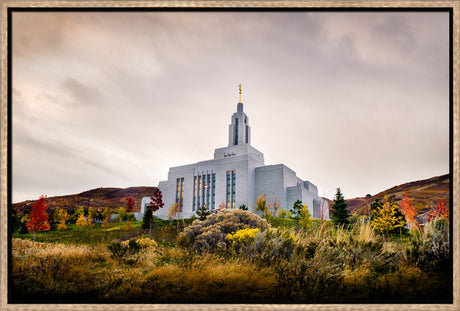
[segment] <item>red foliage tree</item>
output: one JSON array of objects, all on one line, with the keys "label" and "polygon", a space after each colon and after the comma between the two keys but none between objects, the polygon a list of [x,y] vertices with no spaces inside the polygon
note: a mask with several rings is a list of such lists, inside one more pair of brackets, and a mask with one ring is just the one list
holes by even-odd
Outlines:
[{"label": "red foliage tree", "polygon": [[161,191],[157,188],[154,189],[153,194],[151,197],[151,201],[152,211],[154,212],[156,211],[164,206],[164,204],[162,200],[162,196]]},{"label": "red foliage tree", "polygon": [[48,208],[48,204],[46,204],[46,196],[41,196],[34,204],[28,220],[26,223],[27,230],[34,232],[34,241],[35,239],[35,232],[40,231],[50,231],[50,224],[48,220],[49,216],[46,212],[47,208]]},{"label": "red foliage tree", "polygon": [[413,206],[413,200],[409,198],[407,193],[404,193],[402,199],[400,203],[400,209],[403,215],[405,216],[406,220],[411,228],[414,224],[417,228],[421,228],[420,227],[415,217],[416,217],[416,212]]},{"label": "red foliage tree", "polygon": [[443,217],[448,218],[449,216],[449,212],[447,206],[446,208],[446,203],[444,200],[440,199],[439,200],[436,207],[431,210],[428,218],[428,222],[437,217]]},{"label": "red foliage tree", "polygon": [[126,212],[133,212],[134,210],[135,201],[130,197],[129,197],[127,198],[126,199]]},{"label": "red foliage tree", "polygon": [[[154,218],[153,213],[164,206],[164,204],[162,200],[162,196],[161,191],[157,188],[155,188],[151,197],[151,198],[150,207],[148,207],[144,216],[143,222],[144,221],[148,222],[149,226],[149,237],[151,240],[152,230],[152,221],[154,221]],[[150,213],[150,208],[151,206],[151,211]]]}]

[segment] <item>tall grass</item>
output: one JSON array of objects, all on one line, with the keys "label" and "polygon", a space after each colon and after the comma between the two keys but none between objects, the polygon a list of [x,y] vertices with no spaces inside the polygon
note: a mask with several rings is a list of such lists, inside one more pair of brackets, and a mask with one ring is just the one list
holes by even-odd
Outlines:
[{"label": "tall grass", "polygon": [[[444,220],[435,220],[426,226],[424,231],[411,231],[408,237],[392,241],[384,238],[375,232],[368,222],[359,222],[348,228],[327,225],[301,230],[291,228],[277,229],[248,217],[248,223],[239,223],[233,214],[216,218],[208,217],[207,221],[194,223],[180,238],[189,242],[180,247],[171,247],[149,241],[143,244],[138,240],[112,244],[117,246],[111,250],[104,244],[85,245],[35,242],[13,238],[12,261],[13,299],[76,301],[131,302],[174,303],[186,302],[195,303],[207,302],[312,303],[345,302],[444,302],[450,298],[449,260],[448,223]],[[203,240],[210,246],[222,242],[224,247],[197,247],[196,241],[201,241],[199,235],[208,231],[212,232]],[[247,229],[257,227],[260,231]]]},{"label": "tall grass", "polygon": [[[43,243],[17,239],[13,239],[12,266],[13,299],[24,301],[60,301],[81,302],[90,301],[113,302],[153,302],[157,303],[176,302],[273,302],[276,285],[276,274],[269,269],[261,269],[242,260],[229,260],[214,254],[199,254],[194,251],[187,251],[177,248],[150,247],[144,248],[137,253],[138,259],[135,263],[111,257],[111,253],[106,246],[91,246]],[[128,254],[128,259],[134,254]]]}]

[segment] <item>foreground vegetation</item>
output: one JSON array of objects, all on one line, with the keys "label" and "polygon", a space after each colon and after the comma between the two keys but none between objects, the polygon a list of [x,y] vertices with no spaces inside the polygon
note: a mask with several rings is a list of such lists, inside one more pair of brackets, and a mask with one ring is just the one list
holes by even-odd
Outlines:
[{"label": "foreground vegetation", "polygon": [[70,224],[67,230],[36,234],[34,243],[32,234],[14,234],[12,244],[12,300],[43,302],[100,302],[201,303],[257,303],[400,302],[447,302],[450,298],[450,284],[448,223],[445,218],[434,218],[422,231],[415,227],[405,234],[382,235],[377,233],[366,219],[349,226],[333,226],[331,222],[312,221],[307,227],[299,227],[295,219],[263,218],[249,212],[229,209],[208,216],[204,221],[196,220],[192,223],[180,222],[180,227],[165,221],[156,221],[152,236],[155,241],[148,239],[148,230],[141,230],[141,222],[133,222],[132,230],[123,230],[123,223],[112,224],[106,229],[97,224],[87,231]]}]

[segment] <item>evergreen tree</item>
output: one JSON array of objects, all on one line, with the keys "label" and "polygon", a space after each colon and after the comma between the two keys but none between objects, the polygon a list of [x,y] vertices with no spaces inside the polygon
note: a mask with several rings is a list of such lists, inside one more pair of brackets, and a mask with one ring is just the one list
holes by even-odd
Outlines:
[{"label": "evergreen tree", "polygon": [[295,201],[291,210],[290,211],[292,218],[299,220],[298,219],[300,218],[301,214],[301,210],[303,206],[301,200],[296,200],[298,201]]},{"label": "evergreen tree", "polygon": [[206,205],[203,205],[198,209],[197,214],[198,216],[201,221],[205,220],[207,216],[211,214],[211,213],[208,209]]},{"label": "evergreen tree", "polygon": [[335,197],[334,202],[332,205],[332,213],[331,218],[334,224],[337,225],[346,225],[350,223],[349,219],[350,215],[349,211],[343,195],[340,190],[340,188],[337,188],[336,196]]},{"label": "evergreen tree", "polygon": [[248,207],[244,204],[243,204],[239,206],[239,209],[247,211],[248,209]]},{"label": "evergreen tree", "polygon": [[16,209],[12,205],[10,208],[10,213],[11,221],[10,226],[11,224],[11,232],[17,232],[21,226],[21,220]]},{"label": "evergreen tree", "polygon": [[150,227],[153,216],[152,209],[151,205],[147,205],[142,221],[142,229],[149,229]]}]

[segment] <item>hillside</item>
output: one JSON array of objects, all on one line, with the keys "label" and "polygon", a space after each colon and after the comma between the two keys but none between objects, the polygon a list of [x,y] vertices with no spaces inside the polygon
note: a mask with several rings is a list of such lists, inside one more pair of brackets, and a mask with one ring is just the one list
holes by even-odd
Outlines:
[{"label": "hillside", "polygon": [[[383,191],[373,196],[349,199],[346,200],[348,207],[352,214],[365,214],[366,206],[378,199],[382,200],[385,195],[392,201],[399,203],[404,193],[407,192],[409,198],[413,199],[413,204],[421,221],[424,221],[430,208],[436,205],[439,199],[445,200],[449,207],[449,174],[428,179],[402,184]],[[69,210],[78,208],[80,206],[87,207],[89,206],[97,209],[107,207],[112,210],[114,210],[126,205],[126,198],[130,197],[134,199],[136,212],[140,210],[140,204],[142,197],[150,196],[156,187],[130,187],[128,188],[98,188],[76,194],[52,197],[47,198],[47,202],[50,206],[49,211],[53,212],[56,207],[64,208]],[[36,200],[23,201],[12,205],[22,212],[26,206],[31,207]],[[333,202],[325,197],[331,207]]]},{"label": "hillside", "polygon": [[[81,206],[87,208],[88,206],[96,209],[107,207],[112,210],[127,206],[126,205],[126,198],[131,197],[135,202],[135,211],[139,211],[142,197],[150,196],[156,187],[140,187],[118,188],[98,188],[76,194],[62,196],[48,197],[47,202],[49,205],[49,211],[54,211],[55,208],[60,207],[69,210],[75,209]],[[31,207],[36,200],[30,200],[13,204],[15,208],[22,212],[25,207]]]},{"label": "hillside", "polygon": [[404,193],[407,193],[409,198],[413,199],[413,205],[420,221],[424,222],[427,217],[430,208],[436,206],[439,199],[446,201],[448,207],[449,205],[449,183],[450,174],[434,177],[429,179],[411,182],[396,186],[381,192],[373,196],[349,199],[346,200],[349,210],[354,214],[364,214],[365,213],[366,206],[378,199],[382,200],[386,195],[389,200],[399,204]]}]

